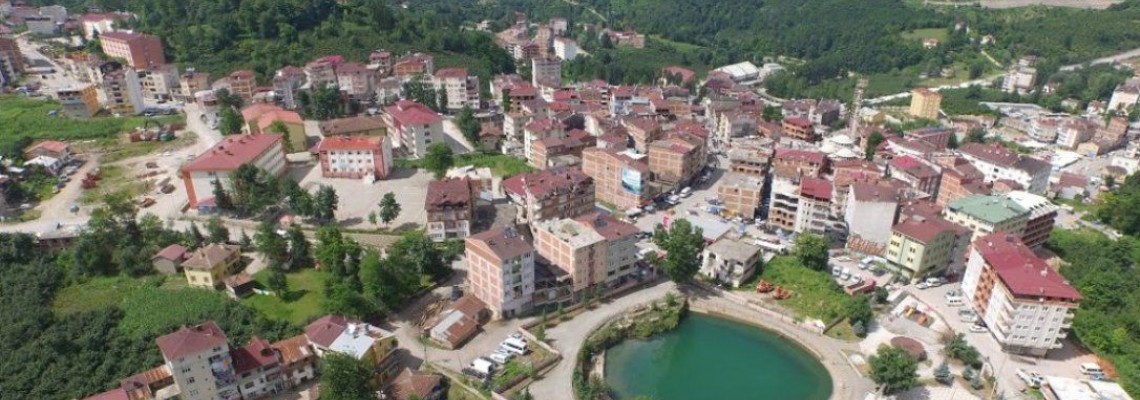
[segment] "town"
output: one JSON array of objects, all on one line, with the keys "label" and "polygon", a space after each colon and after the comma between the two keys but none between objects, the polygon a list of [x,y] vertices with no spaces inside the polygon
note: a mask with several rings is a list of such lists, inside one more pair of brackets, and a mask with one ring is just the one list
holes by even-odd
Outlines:
[{"label": "town", "polygon": [[[486,21],[468,29],[491,40],[516,69],[488,75],[478,66],[454,62],[454,54],[402,48],[357,49],[359,54],[322,54],[268,71],[242,66],[220,75],[172,59],[171,39],[128,28],[144,16],[123,11],[87,10],[0,0],[0,125],[16,127],[0,136],[0,262],[21,278],[0,277],[0,298],[22,311],[9,322],[34,346],[82,346],[105,340],[107,358],[130,354],[131,365],[88,361],[98,373],[60,388],[5,383],[0,398],[167,399],[594,399],[671,398],[1131,399],[1138,386],[1135,326],[1092,334],[1074,326],[1118,326],[1106,316],[1136,309],[1124,299],[1134,279],[1134,192],[1140,188],[1140,77],[1135,53],[1067,66],[1033,54],[982,62],[989,75],[956,78],[949,69],[920,77],[930,83],[890,94],[868,93],[876,78],[853,73],[851,97],[780,98],[772,88],[802,61],[772,56],[700,70],[678,63],[661,67],[653,81],[634,84],[568,78],[578,59],[657,46],[655,36],[557,17],[538,19],[516,10],[506,27]],[[724,384],[721,377],[680,369],[684,354],[664,344],[682,334],[710,362],[747,365],[738,377],[765,375],[783,381]],[[47,337],[47,326],[104,312],[100,339]],[[1041,100],[1094,80],[1080,73],[1110,77],[1102,98]],[[718,329],[757,331],[782,351],[729,346],[737,338]],[[937,52],[945,38],[917,38],[915,47]],[[980,47],[1003,39],[971,33]],[[1094,276],[1085,264],[1115,271]],[[73,322],[66,334],[90,334]],[[970,33],[963,21],[945,31]],[[697,330],[725,342],[699,341]]]}]

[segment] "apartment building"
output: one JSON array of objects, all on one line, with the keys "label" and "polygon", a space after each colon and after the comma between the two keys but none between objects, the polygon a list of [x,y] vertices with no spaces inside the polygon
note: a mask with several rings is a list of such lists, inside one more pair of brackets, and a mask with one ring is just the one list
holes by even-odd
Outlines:
[{"label": "apartment building", "polygon": [[176,66],[172,64],[164,64],[144,69],[146,70],[139,70],[140,79],[144,98],[158,100],[172,100],[175,95],[180,91],[179,82],[179,74]]},{"label": "apartment building", "polygon": [[387,178],[392,168],[392,149],[385,136],[353,136],[340,135],[336,136],[325,136],[312,151],[318,155],[322,176],[328,178],[340,178],[363,179],[367,182]]},{"label": "apartment building", "polygon": [[973,232],[972,240],[997,232],[1003,232],[1017,236],[1024,235],[1030,212],[1008,197],[981,195],[974,195],[951,202],[944,211],[944,217],[949,221],[968,228]]},{"label": "apartment building", "polygon": [[393,66],[393,75],[405,79],[409,79],[417,75],[430,75],[434,73],[434,58],[432,55],[423,53],[416,53],[399,58]]},{"label": "apartment building", "polygon": [[717,188],[717,197],[725,211],[735,216],[740,216],[745,219],[755,218],[761,209],[764,198],[763,192],[764,186],[764,178],[753,175],[737,172],[729,172],[722,177]]},{"label": "apartment building", "polygon": [[480,110],[480,85],[478,77],[469,74],[467,68],[447,68],[436,71],[433,75],[432,81],[437,91],[443,89],[446,93],[448,102],[447,107],[450,110],[460,110],[466,107],[476,110]]},{"label": "apartment building", "polygon": [[11,38],[4,37],[0,37],[0,86],[4,86],[15,81],[17,77],[23,74],[25,69],[25,59],[20,51],[16,40]]},{"label": "apartment building", "polygon": [[433,143],[444,143],[442,117],[424,105],[409,100],[401,100],[385,108],[383,118],[395,143],[412,158],[421,158],[425,156],[428,147]]},{"label": "apartment building", "polygon": [[276,71],[272,79],[273,93],[276,100],[286,109],[295,109],[297,105],[296,102],[296,94],[307,82],[307,76],[302,68],[291,66],[286,66]]},{"label": "apartment building", "polygon": [[664,132],[660,124],[652,118],[640,117],[623,120],[623,125],[628,130],[629,136],[633,137],[634,147],[639,153],[644,154],[648,152],[649,143],[656,141],[663,137]]},{"label": "apartment building", "polygon": [[572,39],[561,37],[553,38],[553,47],[554,55],[561,60],[566,61],[572,61],[577,57],[578,51],[577,43]]},{"label": "apartment building", "polygon": [[1003,79],[1002,86],[1002,90],[1009,93],[1027,94],[1033,90],[1037,72],[1035,68],[1025,65],[1013,65],[1007,72]]},{"label": "apartment building", "polygon": [[769,192],[767,221],[770,226],[787,232],[791,232],[795,231],[797,223],[797,216],[799,208],[799,179],[778,175],[774,175],[771,181],[771,188]]},{"label": "apartment building", "polygon": [[99,103],[98,92],[95,85],[91,84],[83,84],[80,86],[61,89],[56,91],[56,98],[59,102],[61,106],[61,112],[69,117],[82,119],[94,116],[101,108]]},{"label": "apartment building", "polygon": [[1030,248],[1038,248],[1047,241],[1052,231],[1058,212],[1058,207],[1047,198],[1023,191],[1012,191],[1002,195],[1029,211],[1024,232],[1020,237],[1023,243]]},{"label": "apartment building", "polygon": [[812,122],[807,119],[799,117],[789,117],[783,119],[781,127],[784,135],[791,138],[808,142],[816,142],[819,138],[814,129]]},{"label": "apartment building", "polygon": [[1057,139],[1056,141],[1058,145],[1071,150],[1075,150],[1080,145],[1092,139],[1098,127],[1094,121],[1082,118],[1074,118],[1067,120],[1060,125],[1057,130]]},{"label": "apartment building", "polygon": [[800,181],[799,196],[795,216],[795,222],[794,231],[798,233],[810,233],[822,235],[828,232],[833,226],[835,218],[831,214],[832,184],[829,180],[814,178],[804,178]]},{"label": "apartment building", "polygon": [[605,284],[608,260],[606,239],[590,227],[576,220],[568,219],[553,219],[534,222],[530,224],[537,253],[549,261],[550,265],[559,269],[571,277],[571,291],[578,293],[593,289],[596,285]]},{"label": "apartment building", "polygon": [[339,82],[337,72],[338,69],[344,61],[343,57],[338,55],[331,55],[317,58],[305,64],[303,68],[307,76],[309,86],[312,90],[331,87],[339,87]]},{"label": "apartment building", "polygon": [[677,188],[688,185],[699,174],[706,164],[707,158],[704,145],[704,141],[697,137],[681,133],[676,133],[664,139],[649,143],[648,160],[649,168],[657,180]]},{"label": "apartment building", "polygon": [[387,136],[386,126],[382,118],[373,116],[354,116],[350,117],[336,118],[325,121],[318,124],[318,128],[322,136]]},{"label": "apartment building", "polygon": [[889,176],[905,183],[914,190],[934,196],[938,193],[941,175],[933,166],[922,160],[908,155],[892,158],[888,163]]},{"label": "apartment building", "polygon": [[464,238],[470,235],[472,221],[474,217],[474,195],[472,181],[466,178],[449,178],[429,182],[425,206],[428,221],[427,232],[428,237],[437,242],[449,239]]},{"label": "apartment building", "polygon": [[755,273],[761,261],[762,252],[759,246],[746,242],[742,239],[737,239],[722,237],[708,246],[703,250],[700,274],[717,281],[728,284],[734,287],[739,287],[741,283],[751,278]]},{"label": "apartment building", "polygon": [[230,93],[238,95],[247,103],[252,99],[256,91],[256,86],[255,73],[250,70],[239,70],[231,73],[225,80],[225,84]]},{"label": "apartment building", "polygon": [[793,117],[803,118],[809,120],[812,124],[819,125],[828,125],[839,119],[842,111],[842,103],[833,99],[823,99],[819,100],[811,99],[798,99],[784,102],[781,107],[781,113],[784,118]]},{"label": "apartment building", "polygon": [[1049,175],[1052,169],[1050,163],[1031,157],[1017,154],[998,144],[967,143],[959,149],[960,155],[983,173],[987,182],[992,182],[1000,180],[1010,180],[1019,184],[1027,191],[1034,194],[1044,194],[1048,186]]},{"label": "apartment building", "polygon": [[210,89],[209,74],[205,72],[199,72],[192,69],[188,69],[179,76],[180,95],[179,100],[187,102],[193,101],[196,93]]},{"label": "apartment building", "polygon": [[222,287],[224,279],[240,271],[240,262],[241,254],[240,247],[223,244],[213,243],[193,251],[188,256],[186,261],[182,262],[181,267],[190,286],[209,289],[218,289]]},{"label": "apartment building", "polygon": [[102,88],[105,101],[104,107],[116,115],[135,115],[141,113],[144,107],[141,84],[137,73],[132,70],[124,68],[105,72],[103,76]]},{"label": "apartment building", "polygon": [[580,223],[592,229],[605,239],[606,253],[605,283],[611,287],[624,283],[630,276],[636,272],[637,255],[640,229],[632,224],[618,220],[607,213],[594,211],[574,218]]},{"label": "apartment building", "polygon": [[991,193],[990,187],[985,182],[985,175],[971,164],[960,158],[956,157],[939,163],[942,170],[940,175],[939,186],[935,203],[944,207],[953,201],[973,195],[987,195]]},{"label": "apartment building", "polygon": [[363,362],[372,369],[373,376],[373,386],[383,387],[392,382],[398,372],[399,358],[396,354],[397,340],[395,333],[378,327],[339,315],[327,315],[308,324],[303,333],[319,358],[327,353],[332,352],[343,354]]},{"label": "apartment building", "polygon": [[784,148],[777,148],[772,163],[772,174],[790,177],[807,176],[820,176],[826,172],[828,168],[828,159],[824,153],[814,151]]},{"label": "apartment building", "polygon": [[523,130],[523,135],[524,157],[534,165],[540,168],[544,168],[545,164],[538,164],[534,162],[535,158],[535,148],[537,143],[546,139],[562,139],[566,137],[566,133],[563,125],[561,121],[555,118],[543,118],[536,119],[526,124]]},{"label": "apartment building", "polygon": [[467,282],[471,292],[486,305],[495,319],[508,318],[521,315],[528,311],[534,294],[535,264],[536,253],[534,247],[522,237],[514,227],[500,227],[469,236],[465,240],[465,255],[468,265]]},{"label": "apartment building", "polygon": [[184,326],[176,332],[158,337],[156,342],[163,356],[165,365],[172,375],[176,391],[187,398],[228,400],[242,398],[238,384],[239,377],[234,369],[234,364],[226,335],[213,321],[208,321],[203,324],[191,327]]},{"label": "apartment building", "polygon": [[890,185],[861,182],[856,182],[850,185],[843,213],[849,235],[849,244],[856,238],[860,240],[874,244],[879,249],[885,248],[891,238],[891,229],[897,218],[899,210],[900,193],[898,188]]},{"label": "apartment building", "polygon": [[649,183],[651,176],[648,164],[644,160],[643,156],[632,155],[628,152],[620,152],[614,149],[598,148],[587,148],[583,150],[582,163],[582,171],[594,180],[597,200],[614,206],[619,210],[629,210],[648,204],[649,200],[658,193]]},{"label": "apartment building", "polygon": [[561,87],[561,64],[562,60],[558,58],[546,57],[537,57],[531,59],[531,63],[532,85],[541,88],[557,88]]},{"label": "apartment building", "polygon": [[769,168],[772,162],[773,154],[771,150],[764,148],[747,148],[739,147],[734,144],[727,154],[729,161],[729,166],[728,171],[761,178],[767,176]]},{"label": "apartment building", "polygon": [[519,223],[531,223],[543,220],[572,218],[594,211],[595,195],[595,181],[580,169],[573,167],[559,167],[541,171],[517,175],[503,181],[502,185],[508,197],[516,206],[518,214],[516,218]]},{"label": "apartment building", "polygon": [[163,47],[160,37],[127,31],[113,31],[100,34],[100,41],[103,52],[110,57],[124,59],[131,68],[144,69],[166,64]]},{"label": "apartment building", "polygon": [[971,230],[936,216],[913,215],[902,219],[891,228],[891,235],[884,257],[889,263],[888,268],[896,273],[913,281],[922,279],[929,276],[941,276],[947,273],[960,273],[964,264],[964,255],[972,234]]},{"label": "apartment building", "polygon": [[187,192],[190,207],[197,207],[204,202],[208,205],[213,204],[213,181],[218,180],[226,187],[233,187],[228,175],[243,164],[250,164],[275,176],[282,176],[285,172],[285,157],[281,134],[261,134],[259,135],[236,135],[225,137],[211,148],[181,168],[181,176]]},{"label": "apartment building", "polygon": [[990,333],[1005,352],[1043,357],[1051,350],[1063,348],[1063,341],[1071,327],[1075,309],[1079,306],[1082,297],[1070,283],[1042,259],[1038,257],[1014,235],[998,232],[981,237],[974,241],[970,249],[961,289],[969,305],[986,325]]},{"label": "apartment building", "polygon": [[927,88],[915,88],[911,94],[911,101],[909,109],[909,113],[912,117],[938,121],[939,115],[942,98],[941,94]]}]

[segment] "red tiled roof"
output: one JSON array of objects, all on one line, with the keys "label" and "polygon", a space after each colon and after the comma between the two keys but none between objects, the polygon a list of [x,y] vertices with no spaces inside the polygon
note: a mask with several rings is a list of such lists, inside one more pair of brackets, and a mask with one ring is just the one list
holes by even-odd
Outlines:
[{"label": "red tiled roof", "polygon": [[129,400],[127,393],[124,389],[120,388],[116,388],[105,392],[97,394],[87,397],[82,400]]},{"label": "red tiled roof", "polygon": [[820,152],[804,150],[784,148],[777,148],[776,150],[775,159],[780,160],[806,161],[823,164],[827,154]]},{"label": "red tiled roof", "polygon": [[194,354],[220,346],[225,346],[227,342],[226,334],[212,321],[207,321],[202,324],[192,327],[183,326],[176,332],[158,337],[156,342],[165,359],[170,360],[175,360],[188,355]]},{"label": "red tiled roof", "polygon": [[854,196],[857,201],[893,202],[897,203],[899,199],[899,192],[896,187],[889,185],[883,185],[860,182],[856,182],[851,185],[851,190]]},{"label": "red tiled roof", "polygon": [[231,78],[248,79],[252,79],[256,74],[251,70],[238,70],[233,72],[228,76]]},{"label": "red tiled roof", "polygon": [[431,394],[433,390],[441,385],[443,377],[437,374],[424,373],[405,369],[395,379],[392,384],[392,397],[396,400],[408,400],[412,398],[426,398]]},{"label": "red tiled roof", "polygon": [[824,200],[830,200],[832,193],[832,186],[831,182],[824,179],[806,177],[801,181],[800,194],[802,195]]},{"label": "red tiled roof", "polygon": [[936,216],[930,217],[916,216],[900,220],[892,229],[899,234],[909,237],[923,244],[928,244],[935,240],[942,232],[960,233],[970,232],[965,228]]},{"label": "red tiled roof", "polygon": [[307,359],[315,357],[315,352],[311,349],[308,338],[303,333],[296,336],[273,343],[272,347],[280,353],[282,365],[289,365]]},{"label": "red tiled roof", "polygon": [[592,185],[594,180],[579,169],[566,167],[550,169],[531,173],[517,175],[503,181],[502,185],[506,191],[524,197],[529,193],[538,199],[545,199],[555,195],[565,193],[585,185]]},{"label": "red tiled roof", "polygon": [[174,261],[181,261],[184,257],[187,252],[187,249],[179,244],[171,244],[158,252],[153,258],[161,258]]},{"label": "red tiled roof", "polygon": [[89,13],[84,15],[79,19],[84,22],[95,22],[107,20],[121,20],[130,18],[129,14],[119,13]]},{"label": "red tiled roof", "polygon": [[1038,257],[1016,237],[1002,232],[997,232],[975,240],[973,246],[981,255],[987,264],[993,267],[1004,284],[1014,295],[1026,297],[1047,297],[1074,300],[1081,300],[1081,295],[1056,271],[1051,269],[1045,261]]},{"label": "red tiled roof", "polygon": [[335,68],[335,67],[343,62],[343,57],[339,55],[330,55],[315,59],[306,64],[306,68],[310,68],[310,69],[323,66],[325,65],[329,65]]},{"label": "red tiled roof", "polygon": [[534,251],[534,247],[520,235],[514,227],[499,227],[469,236],[466,240],[467,246],[474,245],[484,247],[490,251],[501,260],[505,260],[519,256]]},{"label": "red tiled roof", "polygon": [[643,131],[647,132],[656,130],[660,128],[660,124],[654,120],[649,118],[633,118],[635,119],[626,120],[626,126],[629,127],[631,126]]},{"label": "red tiled roof", "polygon": [[347,329],[348,324],[354,322],[350,319],[341,315],[327,315],[318,319],[306,326],[305,331],[305,335],[311,343],[327,348],[332,344],[339,335]]},{"label": "red tiled roof", "polygon": [[100,39],[110,39],[123,41],[128,42],[140,39],[146,37],[152,37],[154,36],[139,33],[135,32],[119,31],[113,31],[100,34]]},{"label": "red tiled roof", "polygon": [[1018,155],[998,144],[967,143],[960,148],[960,152],[994,164],[1008,167],[1012,167],[1018,162]]},{"label": "red tiled roof", "polygon": [[441,122],[444,119],[427,107],[421,104],[412,101],[404,100],[400,100],[394,104],[385,108],[385,112],[391,115],[394,120],[401,125],[427,125]]},{"label": "red tiled roof", "polygon": [[537,132],[546,132],[562,128],[561,122],[553,118],[547,118],[543,119],[537,119],[527,124],[524,129],[528,131]]},{"label": "red tiled roof", "polygon": [[429,182],[427,190],[426,203],[428,209],[443,207],[458,207],[465,206],[472,201],[472,192],[470,179],[464,178],[448,178],[448,179],[433,181]]},{"label": "red tiled roof", "polygon": [[591,227],[608,241],[614,241],[634,235],[641,231],[634,225],[619,220],[606,213],[595,211],[580,216],[574,219],[580,222]]},{"label": "red tiled roof", "polygon": [[278,362],[278,353],[265,339],[254,336],[247,345],[235,350],[231,352],[235,372],[239,374],[259,368],[269,366]]},{"label": "red tiled roof", "polygon": [[344,63],[336,67],[336,72],[339,74],[351,74],[362,73],[369,72],[367,68],[364,64],[352,62]]},{"label": "red tiled roof", "polygon": [[811,128],[812,124],[810,120],[804,118],[798,117],[788,117],[783,119],[783,123],[803,128]]},{"label": "red tiled roof", "polygon": [[464,79],[468,77],[468,70],[465,68],[443,68],[445,69],[440,69],[435,72],[434,76],[438,78],[462,78]]},{"label": "red tiled roof", "polygon": [[334,136],[332,137],[326,137],[319,142],[314,148],[315,152],[340,150],[361,150],[377,152],[381,151],[383,137],[377,136]]},{"label": "red tiled roof", "polygon": [[891,166],[919,178],[928,178],[940,175],[936,170],[915,158],[908,155],[894,158],[890,162]]}]

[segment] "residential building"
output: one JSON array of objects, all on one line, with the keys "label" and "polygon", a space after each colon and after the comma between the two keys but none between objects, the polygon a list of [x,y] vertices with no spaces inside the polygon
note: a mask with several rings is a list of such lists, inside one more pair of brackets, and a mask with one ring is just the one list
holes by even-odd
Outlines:
[{"label": "residential building", "polygon": [[241,254],[240,248],[236,246],[213,243],[192,251],[182,265],[186,278],[190,286],[213,289],[221,287],[225,278],[239,271]]},{"label": "residential building", "polygon": [[181,176],[187,192],[190,207],[198,207],[200,202],[213,203],[213,182],[218,179],[224,187],[232,188],[232,184],[229,180],[229,174],[243,164],[250,164],[267,172],[274,176],[282,176],[286,170],[284,149],[282,143],[282,136],[274,134],[262,134],[258,135],[238,135],[225,137],[211,148],[181,168]]},{"label": "residential building", "polygon": [[1030,212],[1008,197],[980,195],[974,195],[950,202],[944,211],[944,217],[951,222],[961,225],[973,231],[972,240],[996,232],[1003,232],[1018,236],[1024,235]]},{"label": "residential building", "polygon": [[63,88],[56,91],[56,97],[61,106],[61,112],[69,117],[82,119],[89,118],[95,115],[101,109],[98,97],[98,91],[94,84],[84,84],[78,87]]},{"label": "residential building", "polygon": [[856,182],[850,185],[843,213],[849,235],[849,244],[856,239],[872,244],[878,250],[884,250],[889,242],[891,235],[891,229],[897,218],[899,210],[900,193],[896,187],[890,185],[860,182]]},{"label": "residential building", "polygon": [[160,273],[167,275],[172,275],[180,271],[182,264],[191,253],[184,247],[178,244],[171,244],[158,252],[151,258],[154,269]]},{"label": "residential building", "polygon": [[140,80],[142,87],[143,98],[164,101],[171,100],[180,91],[179,82],[179,74],[176,66],[172,64],[164,64],[151,67],[144,70],[139,70]]},{"label": "residential building", "polygon": [[723,209],[731,215],[738,216],[748,219],[756,217],[761,208],[764,198],[763,191],[765,178],[738,172],[729,172],[722,177],[717,188],[717,199],[722,203]]},{"label": "residential building", "polygon": [[294,388],[315,379],[317,375],[319,359],[304,333],[296,336],[273,343],[272,347],[280,354],[281,372],[283,383],[287,388]]},{"label": "residential building", "polygon": [[104,105],[113,115],[135,115],[141,113],[144,108],[141,86],[137,73],[129,69],[124,68],[105,72],[103,76],[102,88],[105,101]]},{"label": "residential building", "polygon": [[374,97],[373,84],[374,73],[367,68],[364,64],[353,62],[346,62],[340,64],[336,67],[335,74],[340,91],[344,93],[350,100],[355,100],[361,102],[371,101]]},{"label": "residential building", "polygon": [[12,83],[25,72],[25,60],[21,52],[15,39],[4,37],[0,37],[0,86],[4,86]]},{"label": "residential building", "polygon": [[775,174],[772,179],[769,193],[767,219],[769,226],[788,232],[792,232],[796,229],[799,204],[799,182],[798,178],[787,177]]},{"label": "residential building", "polygon": [[394,141],[394,145],[402,149],[412,158],[421,158],[425,156],[428,147],[433,143],[444,143],[442,117],[424,105],[409,100],[401,100],[385,108],[383,118]]},{"label": "residential building", "polygon": [[966,160],[956,156],[936,161],[941,168],[939,188],[936,199],[937,204],[944,207],[952,201],[976,194],[991,194],[990,188],[985,183],[985,175]]},{"label": "residential building", "polygon": [[816,178],[803,178],[800,182],[798,204],[796,210],[794,231],[798,233],[805,233],[824,234],[833,228],[834,219],[831,212],[832,183],[828,180]]},{"label": "residential building", "polygon": [[761,247],[747,242],[742,239],[736,239],[723,237],[708,246],[703,250],[700,270],[701,274],[716,281],[738,287],[756,273],[761,260]]},{"label": "residential building", "polygon": [[636,157],[627,152],[620,152],[612,149],[594,148],[583,149],[582,171],[593,179],[595,183],[597,200],[612,205],[619,210],[629,210],[648,204],[649,199],[657,193],[650,184],[651,175],[648,164],[640,157]]},{"label": "residential building", "polygon": [[395,59],[391,51],[380,49],[371,52],[369,56],[369,68],[375,70],[377,78],[383,78],[391,76],[395,63]]},{"label": "residential building", "polygon": [[992,182],[1005,179],[1018,183],[1027,191],[1034,194],[1044,194],[1048,186],[1049,177],[1052,169],[1050,163],[1031,157],[1014,153],[999,144],[968,143],[960,148],[960,155],[984,174],[986,182]]},{"label": "residential building", "polygon": [[608,31],[603,34],[609,35],[611,42],[614,46],[625,46],[637,48],[645,48],[645,34],[640,34],[634,31]]},{"label": "residential building", "polygon": [[423,53],[413,53],[415,54],[399,58],[393,66],[393,76],[409,79],[417,75],[430,75],[434,73],[434,56]]},{"label": "residential building", "polygon": [[638,235],[641,231],[637,226],[617,219],[607,213],[595,211],[574,218],[580,223],[592,229],[605,239],[606,253],[605,283],[611,287],[619,285],[636,272],[637,256],[638,249],[637,244],[639,240]]},{"label": "residential building", "polygon": [[629,131],[629,136],[633,138],[634,148],[640,153],[644,154],[648,152],[649,143],[654,142],[662,138],[664,134],[664,132],[660,124],[652,118],[641,117],[623,120],[623,125]]},{"label": "residential building", "polygon": [[307,82],[307,76],[304,70],[300,68],[292,66],[286,66],[276,71],[272,80],[274,97],[284,108],[292,110],[296,108],[296,94]]},{"label": "residential building", "polygon": [[962,280],[961,290],[967,302],[1005,352],[1043,357],[1051,350],[1062,348],[1081,298],[1077,290],[1058,272],[1054,270],[1042,259],[1038,257],[1014,235],[1002,231],[981,237],[974,241],[970,249],[965,273]]},{"label": "residential building", "polygon": [[[309,147],[305,125],[301,117],[297,112],[286,110],[277,105],[264,103],[255,103],[242,109],[241,113],[244,123],[243,130],[247,133],[254,135],[270,133],[284,134],[288,143],[283,143],[289,152],[296,152],[301,151]],[[277,122],[284,126],[286,132],[279,132],[273,129]]]},{"label": "residential building", "polygon": [[465,240],[465,255],[468,265],[467,281],[471,292],[486,305],[495,319],[515,317],[521,315],[529,310],[535,288],[535,248],[521,236],[514,227],[500,227],[469,236]]},{"label": "residential building", "polygon": [[942,151],[947,149],[949,143],[950,137],[956,135],[954,128],[938,126],[910,130],[905,132],[903,136],[912,139],[925,142],[933,146],[935,151]]},{"label": "residential building", "polygon": [[470,235],[472,221],[474,217],[474,194],[471,180],[464,178],[449,178],[429,182],[425,204],[427,212],[427,236],[437,242],[449,239],[464,238]]},{"label": "residential building", "polygon": [[250,70],[239,70],[231,73],[225,80],[225,87],[233,94],[240,96],[247,104],[252,99],[256,89],[255,73]]},{"label": "residential building", "polygon": [[84,39],[89,40],[93,39],[96,35],[100,35],[104,33],[115,31],[115,22],[122,21],[129,19],[131,15],[127,13],[115,12],[109,13],[88,13],[79,18],[82,26],[82,31]]},{"label": "residential building", "polygon": [[446,398],[448,389],[447,382],[442,375],[433,373],[426,373],[409,369],[405,369],[396,376],[396,377],[388,390],[392,400],[438,400]]},{"label": "residential building", "polygon": [[532,85],[542,88],[557,88],[561,87],[561,62],[563,61],[557,58],[537,57],[531,59],[531,63]]},{"label": "residential building", "polygon": [[127,31],[112,31],[103,33],[99,37],[103,52],[108,56],[125,60],[128,65],[133,68],[144,69],[166,64],[163,46],[160,37]]},{"label": "residential building", "polygon": [[342,136],[325,136],[311,152],[318,154],[322,176],[326,178],[341,178],[362,179],[368,182],[380,179],[386,179],[391,171],[393,162],[391,147],[386,138],[382,136]]},{"label": "residential building", "polygon": [[1019,65],[1015,65],[1010,68],[1003,79],[1002,86],[1002,90],[1006,92],[1024,94],[1031,92],[1033,90],[1037,72],[1035,68],[1029,66]]},{"label": "residential building", "polygon": [[1029,211],[1024,232],[1020,236],[1023,243],[1030,248],[1037,248],[1044,244],[1048,239],[1052,231],[1058,212],[1058,207],[1047,198],[1023,191],[1012,191],[1002,195]]},{"label": "residential building", "polygon": [[808,176],[815,177],[824,174],[828,168],[828,161],[824,153],[814,151],[785,148],[777,148],[772,163],[772,174],[790,177]]},{"label": "residential building", "polygon": [[157,338],[156,342],[162,355],[167,369],[171,372],[177,392],[186,398],[220,400],[241,399],[238,383],[239,378],[234,369],[234,364],[226,335],[213,321],[207,321],[203,324],[191,327],[184,326],[177,331]]},{"label": "residential building", "polygon": [[679,188],[687,185],[699,174],[706,164],[707,158],[705,151],[704,142],[697,137],[685,134],[674,134],[664,139],[652,142],[649,146],[648,157],[649,168],[657,180],[669,184],[675,188]]},{"label": "residential building", "polygon": [[188,69],[179,76],[179,85],[181,90],[179,100],[187,102],[193,101],[196,93],[210,89],[209,78],[209,74],[205,72],[198,72],[192,69]]},{"label": "residential building", "polygon": [[554,56],[563,61],[572,61],[577,57],[578,51],[577,43],[573,39],[562,37],[553,38],[553,46]]},{"label": "residential building", "polygon": [[450,110],[460,110],[466,107],[476,110],[480,110],[480,86],[478,77],[474,75],[469,75],[467,68],[447,68],[438,70],[433,75],[433,84],[437,90],[444,89],[447,96],[447,108]]},{"label": "residential building", "polygon": [[517,222],[524,223],[553,219],[574,218],[594,210],[595,196],[595,181],[580,169],[572,167],[559,167],[536,172],[521,174],[504,180],[502,184],[509,199],[517,205]]},{"label": "residential building", "polygon": [[607,265],[608,261],[606,239],[587,225],[573,219],[552,219],[534,222],[530,224],[537,254],[547,259],[553,267],[560,269],[571,277],[571,290],[576,293],[591,293],[596,285],[603,285],[606,280]]},{"label": "residential building", "polygon": [[1132,78],[1115,88],[1108,105],[1108,110],[1127,112],[1130,107],[1140,102],[1140,79]]},{"label": "residential building", "polygon": [[29,33],[34,35],[49,36],[57,34],[60,26],[52,17],[36,15],[25,17],[23,22]]},{"label": "residential building", "polygon": [[305,327],[304,334],[319,357],[323,357],[325,353],[332,352],[343,354],[363,362],[371,368],[375,378],[373,384],[377,387],[384,387],[395,379],[400,357],[396,356],[397,344],[396,334],[375,326],[340,315],[327,315],[314,321]]},{"label": "residential building", "polygon": [[1081,118],[1073,118],[1065,121],[1057,128],[1057,139],[1056,141],[1058,145],[1071,150],[1077,149],[1078,146],[1092,139],[1097,129],[1097,124],[1092,120]]},{"label": "residential building", "polygon": [[903,218],[891,228],[890,241],[883,256],[889,263],[888,268],[912,281],[919,280],[929,276],[941,276],[947,273],[960,273],[964,264],[964,255],[972,233],[969,229],[950,222],[938,216],[929,216],[915,215]]},{"label": "residential building", "polygon": [[282,376],[280,355],[269,342],[262,338],[254,336],[246,346],[231,350],[234,371],[238,376],[238,387],[243,399],[255,399],[278,393],[286,388]]},{"label": "residential building", "polygon": [[386,136],[387,132],[383,118],[371,116],[353,116],[351,117],[337,118],[318,123],[318,128],[322,136]]},{"label": "residential building", "polygon": [[806,119],[810,121],[815,125],[829,125],[833,122],[839,119],[842,109],[842,103],[833,99],[818,100],[812,99],[802,99],[800,100],[792,100],[784,102],[781,107],[781,113],[784,118],[791,117],[797,117]]},{"label": "residential building", "polygon": [[891,159],[888,163],[889,176],[905,183],[914,190],[933,196],[938,193],[941,174],[932,166],[921,159],[908,155],[904,155]]},{"label": "residential building", "polygon": [[343,57],[338,55],[330,55],[317,58],[307,63],[303,68],[307,76],[308,80],[309,88],[313,90],[331,87],[340,87],[337,74],[337,70],[344,61]]},{"label": "residential building", "polygon": [[457,349],[478,333],[480,327],[489,317],[486,305],[472,294],[468,293],[457,300],[453,301],[449,308],[442,310],[434,321],[424,325],[426,334],[433,342],[450,349]]},{"label": "residential building", "polygon": [[761,147],[750,148],[737,145],[735,142],[727,154],[729,161],[729,172],[733,172],[756,177],[762,178],[768,175],[768,171],[771,164],[774,153],[772,150]]},{"label": "residential building", "polygon": [[782,129],[785,136],[795,139],[810,142],[816,142],[819,138],[815,132],[811,121],[800,117],[789,117],[782,120]]},{"label": "residential building", "polygon": [[938,121],[942,98],[941,94],[927,88],[917,88],[912,91],[909,112],[912,117]]}]

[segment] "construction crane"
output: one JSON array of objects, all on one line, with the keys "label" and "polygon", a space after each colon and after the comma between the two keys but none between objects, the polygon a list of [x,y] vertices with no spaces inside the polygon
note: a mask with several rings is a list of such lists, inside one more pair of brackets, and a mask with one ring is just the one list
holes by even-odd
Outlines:
[{"label": "construction crane", "polygon": [[853,95],[852,103],[847,112],[847,126],[852,138],[858,138],[859,119],[859,115],[858,111],[863,101],[863,96],[868,83],[868,79],[864,77],[859,77]]}]

